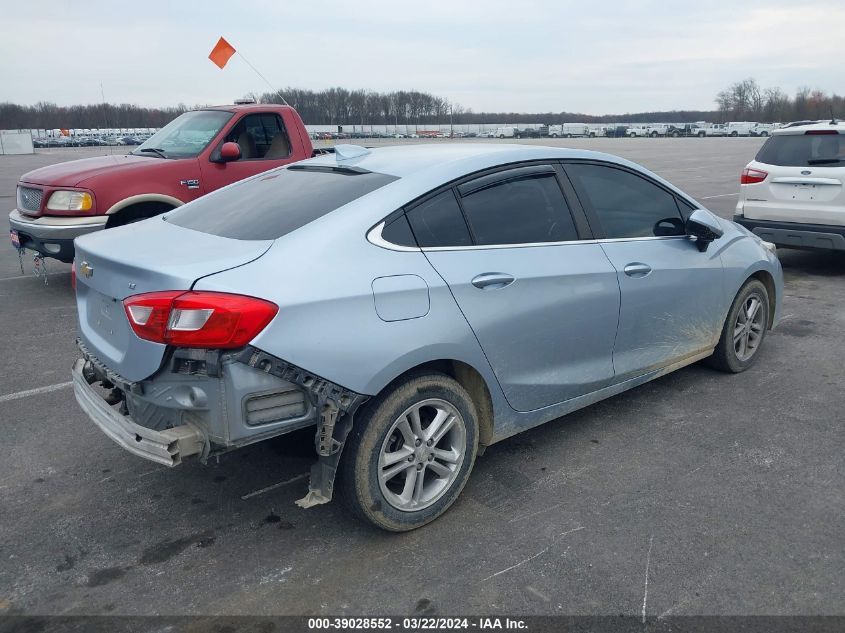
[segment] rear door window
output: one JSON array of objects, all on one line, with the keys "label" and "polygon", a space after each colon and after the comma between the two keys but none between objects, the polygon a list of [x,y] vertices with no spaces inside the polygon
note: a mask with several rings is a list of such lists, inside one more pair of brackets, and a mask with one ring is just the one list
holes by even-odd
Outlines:
[{"label": "rear door window", "polygon": [[338,208],[393,182],[398,177],[374,172],[358,172],[303,166],[269,171],[202,197],[166,214],[165,219],[179,226],[223,237],[246,240],[269,240],[276,239],[305,225]]},{"label": "rear door window", "polygon": [[757,154],[756,161],[770,165],[803,167],[840,166],[845,165],[845,135],[835,133],[833,134],[803,134],[775,135],[770,137]]},{"label": "rear door window", "polygon": [[578,240],[578,235],[570,211],[554,172],[547,171],[523,174],[524,169],[516,169],[511,178],[506,171],[499,180],[472,192],[472,183],[464,184],[461,189],[469,188],[469,192],[462,197],[461,201],[476,244],[485,245],[546,243]]},{"label": "rear door window", "polygon": [[596,217],[604,230],[605,238],[612,239],[681,235],[685,233],[684,222],[674,195],[648,180],[625,170],[603,165],[591,164],[567,164],[565,168],[573,183],[582,202]]}]

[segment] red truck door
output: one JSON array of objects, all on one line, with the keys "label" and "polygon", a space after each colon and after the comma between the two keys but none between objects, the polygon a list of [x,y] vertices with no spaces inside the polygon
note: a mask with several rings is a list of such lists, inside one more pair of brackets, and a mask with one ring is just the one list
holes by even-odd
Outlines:
[{"label": "red truck door", "polygon": [[[233,124],[207,157],[200,160],[200,165],[203,175],[203,188],[206,193],[264,171],[306,158],[297,129],[287,125],[279,112],[251,112],[243,115]],[[226,163],[214,162],[224,142],[237,142],[241,149],[241,159]]]}]

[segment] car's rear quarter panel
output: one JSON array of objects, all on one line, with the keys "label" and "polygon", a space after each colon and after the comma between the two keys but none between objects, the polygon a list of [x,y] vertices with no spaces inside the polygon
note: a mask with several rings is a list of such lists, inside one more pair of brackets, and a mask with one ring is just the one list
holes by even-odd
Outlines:
[{"label": "car's rear quarter panel", "polygon": [[[448,287],[431,266],[423,253],[417,251],[401,252],[384,249],[368,242],[362,229],[344,217],[336,217],[330,222],[323,218],[282,238],[260,259],[250,264],[201,279],[194,288],[254,295],[272,301],[279,306],[279,314],[253,342],[255,346],[331,381],[362,394],[375,395],[404,371],[426,362],[443,359],[457,360],[469,364],[483,376],[493,396],[499,388],[472,331],[457,306]],[[423,317],[387,321],[379,316],[374,299],[373,279],[398,275],[414,275],[428,286],[429,308]],[[396,293],[407,292],[406,288],[398,287]]]}]

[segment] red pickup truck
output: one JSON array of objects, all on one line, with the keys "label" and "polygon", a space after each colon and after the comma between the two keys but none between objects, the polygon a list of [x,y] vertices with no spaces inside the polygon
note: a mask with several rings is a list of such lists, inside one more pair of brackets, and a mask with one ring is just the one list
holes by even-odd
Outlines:
[{"label": "red pickup truck", "polygon": [[311,157],[314,153],[310,138],[298,113],[290,106],[249,104],[210,107],[182,114],[130,153],[77,160],[37,169],[22,176],[17,187],[17,208],[10,213],[10,237],[13,244],[65,262],[72,262],[74,253],[73,238],[87,233],[126,224],[157,215],[227,185],[272,168]]}]

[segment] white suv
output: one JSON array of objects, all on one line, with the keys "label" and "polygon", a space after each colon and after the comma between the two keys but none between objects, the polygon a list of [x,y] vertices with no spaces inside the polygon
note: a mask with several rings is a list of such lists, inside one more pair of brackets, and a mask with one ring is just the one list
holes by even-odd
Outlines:
[{"label": "white suv", "polygon": [[784,247],[845,251],[845,123],[834,121],[774,129],[772,135],[761,148],[756,157],[742,172],[740,192],[734,220],[763,239]]}]

